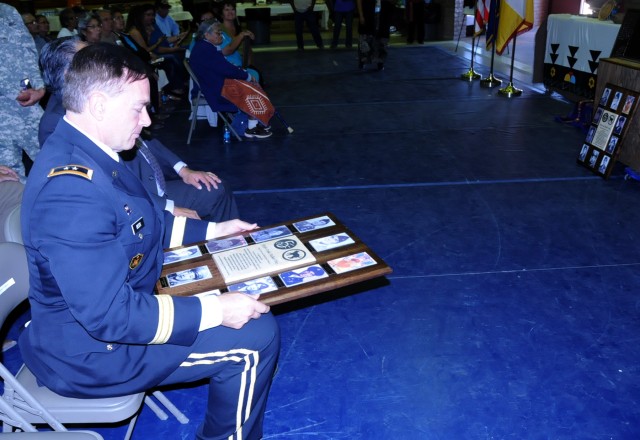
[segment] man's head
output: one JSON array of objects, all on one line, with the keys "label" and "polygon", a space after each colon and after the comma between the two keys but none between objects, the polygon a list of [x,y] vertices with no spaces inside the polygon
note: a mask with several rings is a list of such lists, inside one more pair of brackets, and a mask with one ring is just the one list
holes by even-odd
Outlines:
[{"label": "man's head", "polygon": [[24,23],[28,30],[31,35],[37,35],[38,33],[38,24],[34,15],[29,13],[21,14]]},{"label": "man's head", "polygon": [[157,0],[156,3],[155,8],[157,12],[157,14],[164,18],[168,15],[170,8],[171,10],[171,6],[168,1],[169,0]]},{"label": "man's head", "polygon": [[67,112],[68,117],[89,135],[103,143],[116,152],[131,149],[143,128],[150,125],[150,119],[147,110],[150,92],[147,66],[141,59],[127,49],[107,43],[97,43],[80,50],[74,57],[65,76],[65,83],[63,89],[63,104]]},{"label": "man's head", "polygon": [[45,45],[42,49],[40,57],[40,64],[43,74],[43,80],[48,89],[53,93],[61,93],[64,83],[64,76],[76,52],[88,45],[77,37],[64,37],[53,40]]},{"label": "man's head", "polygon": [[61,26],[70,30],[73,30],[77,28],[78,19],[74,11],[70,8],[66,8],[61,11],[59,15]]}]

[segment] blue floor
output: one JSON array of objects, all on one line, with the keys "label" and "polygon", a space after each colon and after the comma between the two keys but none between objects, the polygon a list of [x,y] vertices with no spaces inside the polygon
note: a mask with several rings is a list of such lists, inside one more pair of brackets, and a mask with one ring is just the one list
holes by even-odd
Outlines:
[{"label": "blue floor", "polygon": [[[575,128],[554,122],[554,116],[569,114],[573,105],[521,82],[522,96],[510,99],[457,78],[469,68],[466,60],[436,47],[392,47],[385,71],[357,70],[353,51],[267,52],[256,54],[256,64],[265,71],[268,93],[295,131],[289,136],[276,121],[272,139],[223,145],[220,131],[199,121],[191,147],[185,144],[188,124],[186,110],[174,113],[158,136],[193,167],[216,171],[234,188],[243,218],[264,225],[329,211],[336,215],[394,269],[389,277],[273,308],[283,332],[279,369],[274,380],[265,421],[265,439],[640,439],[640,330],[638,288],[640,280],[640,182],[623,180],[620,166],[606,182],[575,162],[585,134]],[[188,426],[174,420],[160,421],[144,407],[133,439],[191,439],[204,409],[205,387],[200,385],[165,393],[192,419]],[[96,429],[108,440],[122,438],[124,427]],[[6,353],[16,363],[17,348]]]}]

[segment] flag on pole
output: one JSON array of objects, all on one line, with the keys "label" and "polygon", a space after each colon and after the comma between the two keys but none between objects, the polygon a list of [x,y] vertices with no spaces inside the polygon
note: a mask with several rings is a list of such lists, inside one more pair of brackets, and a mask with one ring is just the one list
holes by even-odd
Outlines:
[{"label": "flag on pole", "polygon": [[477,0],[476,8],[475,13],[475,34],[476,36],[480,35],[485,28],[489,19],[489,14],[490,0]]},{"label": "flag on pole", "polygon": [[496,52],[501,55],[511,40],[518,35],[529,30],[533,27],[534,13],[533,0],[500,0],[499,20],[497,29],[496,40]]},{"label": "flag on pole", "polygon": [[491,50],[495,42],[497,31],[499,19],[500,4],[500,0],[489,0],[489,5],[488,18],[485,31],[486,31],[486,49]]}]

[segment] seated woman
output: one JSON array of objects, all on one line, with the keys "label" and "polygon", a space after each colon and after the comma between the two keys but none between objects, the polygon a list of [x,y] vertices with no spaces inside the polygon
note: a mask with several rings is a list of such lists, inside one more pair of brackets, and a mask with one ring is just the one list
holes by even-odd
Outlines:
[{"label": "seated woman", "polygon": [[78,26],[78,30],[82,40],[90,44],[96,43],[101,41],[101,27],[102,29],[101,21],[98,15],[91,13],[93,14],[88,14],[79,21]]},{"label": "seated woman", "polygon": [[[138,46],[144,50],[139,55],[144,58],[148,56],[151,62],[160,57],[156,53],[165,40],[164,35],[151,41],[151,37],[155,30],[155,9],[153,5],[149,4],[142,5],[134,5],[131,9],[127,18],[124,34]],[[169,83],[165,90],[166,95],[172,99],[181,99],[178,97],[184,93],[183,89],[186,78],[183,72],[183,66],[172,59],[166,58],[163,55],[164,61],[158,64],[166,73],[169,80]]]},{"label": "seated woman", "polygon": [[[222,32],[220,23],[215,21],[206,21],[200,25],[196,42],[190,55],[190,65],[199,82],[206,100],[210,107],[215,111],[230,112],[238,112],[238,108],[226,99],[221,96],[225,79],[238,79],[256,83],[256,78],[244,70],[228,62],[223,55],[219,48],[222,41]],[[258,121],[249,115],[248,126],[244,133],[245,138],[267,138],[272,134],[268,129],[258,124]]]}]

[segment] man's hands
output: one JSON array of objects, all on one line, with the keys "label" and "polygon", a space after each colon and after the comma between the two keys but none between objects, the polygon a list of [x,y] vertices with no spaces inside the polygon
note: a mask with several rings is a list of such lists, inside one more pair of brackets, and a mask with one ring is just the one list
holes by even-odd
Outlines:
[{"label": "man's hands", "polygon": [[45,93],[45,88],[39,89],[28,89],[20,91],[16,99],[20,105],[24,107],[31,106],[37,103],[43,97]]},{"label": "man's hands", "polygon": [[180,170],[179,175],[183,180],[186,184],[190,184],[198,189],[202,189],[202,184],[204,184],[208,191],[211,191],[211,187],[218,190],[218,186],[217,184],[221,182],[220,178],[216,175],[214,173],[201,171],[194,171],[185,166]]},{"label": "man's hands", "polygon": [[201,220],[201,219],[196,211],[187,208],[174,206],[173,211],[173,215],[177,217],[185,217],[197,220]]},{"label": "man's hands", "polygon": [[258,301],[259,295],[250,296],[242,293],[229,293],[218,296],[223,313],[222,325],[235,329],[239,329],[251,319],[257,319],[263,314],[269,312],[270,307]]},{"label": "man's hands", "polygon": [[255,229],[258,227],[256,223],[251,224],[247,222],[238,219],[234,219],[229,221],[221,222],[216,224],[215,234],[217,238],[218,237],[234,234],[240,233],[251,230]]},{"label": "man's hands", "polygon": [[7,181],[19,181],[20,179],[17,173],[12,169],[6,166],[2,165],[0,165],[0,182]]}]

